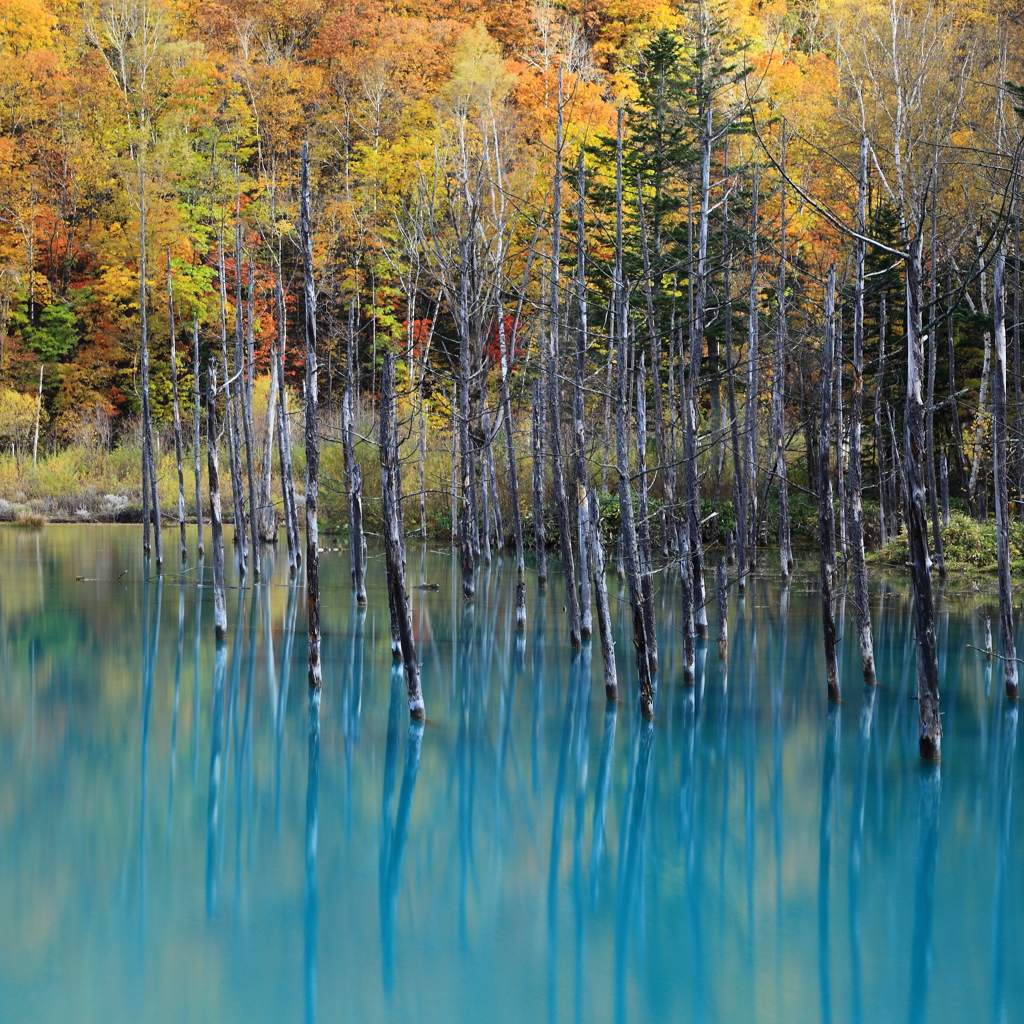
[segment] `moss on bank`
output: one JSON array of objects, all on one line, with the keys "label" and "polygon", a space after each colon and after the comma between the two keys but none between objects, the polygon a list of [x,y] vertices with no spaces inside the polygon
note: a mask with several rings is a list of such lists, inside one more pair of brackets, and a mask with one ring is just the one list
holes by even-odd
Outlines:
[{"label": "moss on bank", "polygon": [[[952,511],[948,525],[941,532],[947,574],[959,576],[997,573],[995,521],[977,521],[962,513]],[[909,549],[905,531],[892,540],[884,547],[868,556],[868,562],[877,566],[907,567],[909,560]],[[1011,572],[1015,574],[1024,573],[1024,527],[1015,522],[1010,529]]]}]

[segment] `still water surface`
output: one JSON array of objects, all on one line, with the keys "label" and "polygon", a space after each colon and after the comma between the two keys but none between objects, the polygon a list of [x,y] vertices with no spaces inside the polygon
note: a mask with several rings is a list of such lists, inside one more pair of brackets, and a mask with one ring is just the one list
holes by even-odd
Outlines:
[{"label": "still water surface", "polygon": [[[282,551],[270,585],[229,591],[229,641],[219,667],[212,638],[212,592],[197,587],[194,557],[186,577],[145,582],[137,527],[49,526],[41,534],[0,526],[0,1021],[7,1022],[466,1022],[963,1022],[1024,1020],[1024,890],[1020,884],[1017,721],[1001,695],[1000,675],[966,645],[982,642],[978,598],[946,593],[938,620],[946,737],[940,775],[918,765],[910,608],[903,579],[877,580],[873,595],[880,688],[861,687],[851,602],[842,610],[844,703],[831,709],[825,700],[818,597],[810,576],[785,589],[769,574],[730,602],[730,657],[723,665],[714,644],[701,649],[696,688],[681,686],[673,576],[660,576],[658,719],[651,728],[640,721],[632,698],[610,709],[603,698],[599,650],[571,656],[557,577],[539,602],[531,576],[528,633],[514,634],[514,566],[506,560],[483,572],[474,604],[462,602],[453,557],[410,546],[410,582],[439,583],[439,590],[412,590],[429,722],[410,728],[401,675],[392,671],[383,558],[370,558],[368,611],[358,615],[349,596],[347,550],[323,553],[324,688],[317,735],[306,698],[304,597],[289,585]],[[627,611],[613,584],[621,692],[633,696]]]}]

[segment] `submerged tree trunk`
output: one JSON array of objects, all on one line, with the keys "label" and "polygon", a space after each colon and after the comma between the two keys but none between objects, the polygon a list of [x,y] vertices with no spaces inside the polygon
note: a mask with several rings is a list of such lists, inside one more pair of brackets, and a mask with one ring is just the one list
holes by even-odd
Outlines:
[{"label": "submerged tree trunk", "polygon": [[[506,444],[506,453],[510,501],[516,559],[516,629],[521,632],[526,630],[526,597],[524,544],[519,494],[518,468],[514,443],[512,413],[508,379],[510,366],[509,341],[506,334],[504,317],[499,313],[498,324],[501,367],[501,406]],[[518,324],[518,314],[513,326],[512,346],[514,355],[515,338]]]},{"label": "submerged tree trunk", "polygon": [[194,400],[193,445],[195,488],[195,507],[197,527],[197,552],[200,559],[205,553],[201,488],[201,428],[202,424],[201,405],[201,374],[198,318],[193,319],[193,372],[194,376],[193,387]]},{"label": "submerged tree trunk", "polygon": [[[253,420],[253,375],[254,345],[253,332],[254,294],[253,267],[250,261],[245,313],[245,346],[244,371],[242,375],[242,411],[246,477],[248,486],[250,539],[252,547],[253,580],[259,581],[261,574],[261,562],[259,528],[260,510],[257,501],[257,485],[254,455]],[[242,235],[240,221],[236,226],[236,271],[241,274]]]},{"label": "submerged tree trunk", "polygon": [[185,495],[182,434],[181,426],[176,345],[176,337],[172,285],[170,248],[167,252],[167,285],[172,393],[172,413],[178,487],[178,513],[180,532],[180,556],[183,565],[187,558],[185,511]]},{"label": "submerged tree trunk", "polygon": [[278,538],[278,519],[272,496],[272,465],[273,445],[276,428],[276,417],[278,402],[277,395],[279,381],[277,361],[272,357],[270,361],[270,378],[268,390],[267,419],[265,438],[263,445],[258,497],[258,535],[261,542],[268,543],[276,543]]},{"label": "submerged tree trunk", "polygon": [[603,662],[606,699],[613,702],[617,700],[617,674],[614,650],[614,638],[608,598],[604,552],[601,538],[600,511],[596,492],[592,489],[587,490],[587,514],[588,520],[587,539],[589,550],[589,560],[594,585]]},{"label": "submerged tree trunk", "polygon": [[778,540],[781,570],[784,579],[788,579],[793,570],[788,493],[788,482],[785,449],[785,387],[787,332],[786,293],[787,287],[785,237],[786,222],[785,203],[785,183],[781,187],[780,263],[777,299],[778,309],[778,318],[775,342],[773,373],[771,429],[779,510]]},{"label": "submerged tree trunk", "polygon": [[633,623],[633,639],[636,657],[640,710],[644,719],[652,719],[654,712],[654,693],[648,651],[648,641],[641,589],[639,558],[633,511],[629,464],[629,444],[626,424],[627,408],[627,351],[628,325],[626,313],[627,306],[623,277],[622,138],[622,111],[620,107],[618,129],[616,196],[616,255],[613,285],[617,332],[617,398],[615,420],[616,446],[616,463],[621,520],[623,559],[628,585]]},{"label": "submerged tree trunk", "polygon": [[540,384],[535,381],[532,392],[531,417],[533,506],[535,551],[536,555],[538,589],[544,589],[547,581],[546,545],[546,533],[544,517],[543,482],[542,405]]},{"label": "submerged tree trunk", "polygon": [[993,304],[995,355],[992,377],[992,398],[993,416],[995,507],[999,592],[1001,652],[1003,661],[1006,697],[1017,700],[1019,693],[1012,596],[1009,536],[1009,520],[1006,395],[1006,341],[1004,284],[1005,262],[1001,247],[996,251],[993,279]]},{"label": "submerged tree trunk", "polygon": [[907,529],[914,597],[920,756],[925,759],[938,759],[941,755],[941,737],[940,700],[934,624],[934,607],[927,541],[927,528],[922,460],[924,451],[923,350],[920,302],[921,238],[911,239],[908,255],[905,260],[907,325],[907,385],[904,436],[905,456],[903,460],[905,476]]},{"label": "submerged tree trunk", "polygon": [[305,315],[305,389],[306,395],[305,412],[306,484],[305,506],[306,516],[306,560],[308,623],[308,682],[311,689],[318,690],[322,684],[320,652],[320,604],[318,530],[318,501],[320,448],[317,418],[318,402],[316,341],[317,337],[315,284],[313,274],[313,256],[310,217],[309,153],[308,142],[302,146],[300,197],[300,244],[302,261]]},{"label": "submerged tree trunk", "polygon": [[[850,535],[854,574],[856,617],[864,682],[869,685],[876,682],[865,554],[862,491],[861,431],[863,411],[863,354],[864,330],[865,242],[859,237],[856,247],[856,258],[853,335],[853,389],[850,418],[850,462],[849,469],[851,500]],[[866,230],[868,141],[865,136],[861,141],[858,217],[858,231],[862,237]]]},{"label": "submerged tree trunk", "polygon": [[[739,568],[741,585],[745,573],[756,569],[757,523],[757,413],[759,382],[759,358],[758,245],[759,169],[755,163],[752,188],[751,275],[748,299],[748,336],[745,420],[744,427],[745,453],[743,473],[748,478],[743,490],[749,501],[745,522],[749,533],[742,547],[746,561],[741,557]],[[741,527],[737,519],[737,533]]]},{"label": "submerged tree trunk", "polygon": [[652,556],[650,533],[650,516],[648,494],[649,487],[646,454],[647,443],[646,414],[646,375],[642,353],[637,378],[637,414],[636,418],[637,450],[638,508],[639,517],[638,532],[638,547],[641,593],[647,641],[648,661],[652,675],[658,671],[658,651],[655,627]]},{"label": "submerged tree trunk", "polygon": [[835,265],[829,267],[825,296],[825,325],[823,359],[821,373],[821,412],[818,442],[817,483],[819,510],[819,544],[823,633],[828,697],[831,702],[840,700],[840,689],[836,648],[836,628],[834,614],[835,547],[835,532],[830,463],[832,404],[832,386],[834,374],[835,284]]},{"label": "submerged tree trunk", "polygon": [[216,419],[217,372],[215,362],[210,361],[207,372],[206,407],[208,481],[210,501],[210,517],[214,591],[214,624],[215,640],[219,642],[226,640],[227,620],[224,571],[224,554],[222,512],[219,479],[218,433]]},{"label": "submerged tree trunk", "polygon": [[219,308],[221,339],[221,358],[224,374],[225,404],[225,421],[233,504],[233,536],[240,575],[246,572],[246,539],[243,502],[241,487],[242,475],[238,456],[236,411],[230,361],[228,357],[227,334],[227,319],[226,270],[222,234],[218,239]]},{"label": "submerged tree trunk", "polygon": [[420,680],[420,673],[405,575],[402,538],[403,526],[400,519],[398,499],[399,477],[398,450],[395,440],[395,353],[389,350],[385,353],[381,387],[380,420],[380,453],[382,476],[382,507],[383,511],[386,567],[391,597],[392,631],[398,633],[406,678],[409,711],[411,719],[424,720],[425,712]]},{"label": "submerged tree trunk", "polygon": [[357,604],[362,607],[367,604],[365,581],[365,562],[362,501],[362,466],[355,461],[354,426],[354,395],[356,379],[354,313],[354,301],[351,301],[348,312],[347,355],[346,373],[342,399],[343,456],[347,479],[351,578]]},{"label": "submerged tree trunk", "polygon": [[143,542],[144,554],[148,557],[150,553],[150,523],[153,529],[153,543],[157,570],[161,568],[163,563],[161,519],[155,462],[155,456],[149,384],[149,350],[146,281],[147,264],[146,259],[146,208],[145,175],[140,164],[139,172],[140,188],[140,251],[139,259],[140,273],[139,292],[140,314],[140,364],[142,417],[143,423],[143,511],[144,533]]},{"label": "submerged tree trunk", "polygon": [[548,398],[549,444],[552,472],[552,491],[558,525],[559,538],[565,581],[566,609],[571,647],[578,648],[581,644],[581,632],[579,616],[579,599],[576,581],[575,564],[561,454],[561,390],[559,384],[559,319],[560,311],[559,288],[561,220],[562,158],[562,112],[561,77],[559,77],[559,94],[555,162],[554,195],[552,219],[552,247],[550,317],[548,326],[547,379]]},{"label": "submerged tree trunk", "polygon": [[275,297],[277,321],[276,358],[279,379],[277,437],[282,493],[286,525],[286,534],[290,575],[294,575],[301,560],[300,550],[297,503],[295,495],[291,448],[290,421],[288,409],[288,391],[285,385],[285,350],[287,338],[285,301],[282,276],[279,271],[275,287]]}]

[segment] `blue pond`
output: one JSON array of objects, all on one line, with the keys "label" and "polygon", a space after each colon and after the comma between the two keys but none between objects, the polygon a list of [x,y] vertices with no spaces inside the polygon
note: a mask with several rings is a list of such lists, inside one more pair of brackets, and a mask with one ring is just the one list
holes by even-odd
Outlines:
[{"label": "blue pond", "polygon": [[139,528],[87,526],[0,527],[0,1022],[72,1022],[488,1022],[966,1022],[1024,1020],[1024,895],[1018,863],[1023,837],[1013,801],[1022,755],[1016,712],[1002,697],[1001,672],[980,654],[985,598],[950,586],[940,595],[937,627],[946,737],[940,769],[922,769],[917,757],[912,618],[903,577],[873,580],[879,688],[862,688],[851,601],[839,602],[844,702],[827,705],[813,559],[788,589],[770,571],[729,602],[730,654],[723,664],[714,643],[699,645],[697,686],[681,685],[677,582],[669,570],[658,576],[660,667],[656,722],[644,725],[636,712],[627,609],[613,581],[622,703],[605,705],[599,649],[570,652],[557,573],[542,598],[530,576],[528,632],[514,633],[514,565],[506,559],[482,570],[476,601],[463,603],[453,556],[409,545],[410,582],[440,585],[412,592],[428,716],[425,727],[409,726],[401,673],[392,670],[382,557],[370,558],[368,610],[357,614],[349,590],[347,549],[322,554],[324,686],[318,720],[311,721],[306,680],[304,593],[290,585],[282,551],[261,586],[229,590],[229,640],[220,666],[212,639],[212,598],[193,556],[184,575],[145,581]]}]

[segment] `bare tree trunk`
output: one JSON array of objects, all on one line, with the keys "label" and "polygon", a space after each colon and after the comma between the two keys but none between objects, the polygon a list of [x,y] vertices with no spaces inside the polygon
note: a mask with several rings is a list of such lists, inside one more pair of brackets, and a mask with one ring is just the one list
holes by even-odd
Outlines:
[{"label": "bare tree trunk", "polygon": [[386,566],[392,600],[393,634],[397,629],[406,678],[409,712],[412,719],[425,720],[425,712],[420,680],[420,673],[404,570],[402,533],[404,529],[399,517],[398,494],[400,475],[395,428],[395,353],[388,350],[385,354],[381,388],[380,419],[380,449]]},{"label": "bare tree trunk", "polygon": [[180,554],[182,565],[187,559],[186,527],[185,518],[185,496],[182,435],[181,425],[176,348],[176,337],[172,285],[170,248],[167,252],[167,284],[172,392],[172,410],[174,439],[178,485],[178,514],[180,530]]},{"label": "bare tree trunk", "polygon": [[40,368],[34,431],[33,440],[33,469],[37,469],[38,443],[41,413],[43,382],[43,378],[45,363],[41,363]]},{"label": "bare tree trunk", "polygon": [[[157,483],[150,397],[149,392],[149,350],[146,283],[147,264],[146,257],[146,208],[145,175],[140,163],[139,169],[140,189],[140,282],[139,287],[141,347],[140,368],[142,395],[143,441],[143,484],[144,555],[150,555],[149,525],[152,521],[156,566],[159,571],[163,564],[161,516]],[[147,504],[147,481],[149,500]]]},{"label": "bare tree trunk", "polygon": [[650,516],[648,494],[646,410],[646,376],[642,352],[636,381],[637,393],[637,413],[636,417],[638,504],[639,521],[638,528],[638,547],[641,593],[647,642],[648,662],[652,675],[658,672],[658,650],[655,625],[651,542],[650,537]]},{"label": "bare tree trunk", "polygon": [[589,560],[593,578],[603,662],[606,699],[612,702],[617,701],[617,672],[615,660],[613,630],[609,607],[604,553],[601,536],[599,503],[595,492],[592,488],[587,490],[587,514],[588,522],[587,539],[589,550]]},{"label": "bare tree trunk", "polygon": [[469,392],[471,371],[468,302],[468,276],[470,272],[467,240],[463,239],[461,249],[459,293],[459,372],[457,382],[457,409],[461,483],[458,516],[458,539],[461,557],[461,572],[464,599],[472,599],[475,593],[475,569],[476,553],[474,547],[475,513],[473,478],[473,454],[470,448],[469,415]]},{"label": "bare tree trunk", "polygon": [[888,478],[886,464],[882,418],[882,390],[885,368],[885,298],[883,294],[880,301],[880,321],[878,366],[875,378],[874,405],[874,416],[875,452],[878,477],[880,543],[885,548],[889,538],[889,513],[887,508],[888,490]]},{"label": "bare tree trunk", "polygon": [[290,576],[294,575],[301,561],[297,503],[295,494],[291,447],[290,420],[288,409],[288,391],[285,385],[285,351],[287,339],[286,309],[282,276],[279,270],[275,288],[277,327],[276,357],[279,381],[279,408],[277,436],[282,492],[285,514]]},{"label": "bare tree trunk", "polygon": [[[865,552],[862,495],[861,429],[863,410],[863,374],[865,243],[859,238],[856,247],[856,258],[853,335],[853,389],[850,420],[850,438],[851,538],[855,593],[856,617],[864,681],[872,686],[876,681]],[[858,232],[863,237],[866,232],[867,176],[868,141],[865,136],[861,141],[858,217]]]},{"label": "bare tree trunk", "polygon": [[[254,582],[258,582],[261,575],[259,524],[260,511],[257,502],[253,436],[253,369],[254,353],[253,330],[254,281],[253,268],[250,261],[245,314],[245,343],[244,372],[242,378],[242,406],[243,436],[245,448],[245,469],[248,488],[249,510],[249,524],[251,535],[253,575]],[[236,271],[241,275],[242,239],[241,224],[239,220],[236,224]]]},{"label": "bare tree trunk", "polygon": [[[521,632],[526,630],[526,597],[524,544],[519,494],[518,467],[514,443],[512,414],[508,380],[510,365],[509,340],[506,335],[504,318],[499,311],[498,323],[501,366],[501,405],[506,443],[506,452],[511,511],[516,557],[516,629]],[[514,356],[515,335],[518,325],[518,315],[514,324],[512,343]]]},{"label": "bare tree trunk", "polygon": [[788,483],[785,450],[785,393],[787,330],[786,291],[787,285],[785,235],[786,226],[785,181],[780,188],[781,219],[780,226],[780,263],[777,302],[778,312],[773,368],[771,431],[778,493],[779,515],[778,539],[781,571],[784,579],[788,579],[793,569],[788,494]]},{"label": "bare tree trunk", "polygon": [[906,408],[904,440],[905,456],[903,460],[906,484],[907,528],[914,596],[918,688],[919,738],[920,756],[925,759],[938,759],[941,755],[942,730],[934,622],[934,608],[928,550],[924,486],[921,462],[924,453],[923,420],[923,350],[920,303],[921,238],[910,240],[910,250],[906,260],[907,356],[908,360]]},{"label": "bare tree trunk", "polygon": [[207,372],[206,403],[207,455],[214,590],[214,624],[215,640],[219,642],[226,640],[227,618],[225,589],[223,529],[219,477],[218,433],[216,418],[217,374],[215,361],[210,361]]},{"label": "bare tree trunk", "polygon": [[[752,188],[751,275],[748,299],[748,345],[744,435],[746,447],[743,472],[747,478],[743,489],[749,504],[745,521],[749,534],[743,545],[739,565],[741,590],[745,573],[756,568],[757,525],[758,520],[757,499],[757,414],[759,383],[759,310],[758,291],[759,167],[755,164]],[[737,519],[737,534],[741,526]]]},{"label": "bare tree trunk", "polygon": [[716,578],[718,623],[717,624],[717,634],[718,652],[720,660],[725,661],[728,656],[728,593],[726,567],[724,561],[720,560],[718,564]]},{"label": "bare tree trunk", "polygon": [[549,436],[552,473],[552,490],[557,518],[566,594],[566,609],[571,647],[579,648],[581,644],[579,602],[568,508],[562,465],[561,448],[561,390],[559,384],[559,325],[560,307],[559,286],[560,264],[563,119],[560,73],[555,159],[554,194],[552,218],[552,248],[550,314],[548,329],[547,373]]},{"label": "bare tree trunk", "polygon": [[963,490],[966,477],[964,454],[965,449],[959,417],[959,405],[957,397],[955,366],[955,328],[953,314],[952,280],[947,276],[946,292],[947,296],[947,307],[945,316],[947,329],[948,361],[949,365],[949,397],[951,405],[951,418],[954,447],[954,454],[956,459],[959,487]]},{"label": "bare tree trunk", "polygon": [[347,479],[351,578],[357,604],[360,608],[368,603],[365,585],[365,562],[362,507],[362,466],[355,461],[354,433],[355,348],[354,311],[354,301],[349,303],[348,319],[346,373],[342,399],[343,456]]},{"label": "bare tree trunk", "polygon": [[[968,487],[968,501],[971,513],[975,516],[979,515],[978,504],[978,479],[985,452],[984,438],[985,434],[985,421],[988,410],[988,400],[987,391],[990,377],[991,357],[991,331],[985,331],[983,335],[983,363],[979,393],[978,406],[971,457],[971,468]],[[980,302],[982,313],[986,318],[989,314],[987,294],[986,274],[983,266],[980,276]],[[980,237],[977,242],[980,251]]]},{"label": "bare tree trunk", "polygon": [[584,153],[580,151],[577,172],[577,233],[576,292],[578,321],[574,363],[572,409],[573,439],[573,476],[576,490],[577,536],[580,561],[579,572],[581,616],[581,636],[584,640],[592,637],[591,546],[588,542],[590,531],[590,516],[587,508],[589,484],[584,458],[586,441],[585,428],[584,376],[586,352],[588,345],[588,306],[585,273],[586,244],[585,235],[585,176]]},{"label": "bare tree trunk", "polygon": [[226,311],[227,307],[226,290],[226,274],[222,234],[218,236],[218,260],[221,342],[221,356],[224,373],[225,403],[225,421],[233,504],[233,532],[239,571],[243,576],[246,571],[247,548],[244,511],[241,487],[242,475],[238,453],[236,411],[230,361],[228,357]]},{"label": "bare tree trunk", "polygon": [[845,472],[845,440],[844,435],[842,353],[842,328],[841,315],[837,313],[835,334],[836,392],[835,398],[836,444],[837,503],[839,512],[839,529],[838,534],[839,550],[844,561],[848,558],[847,500]]},{"label": "bare tree trunk", "polygon": [[616,437],[616,462],[622,531],[622,547],[631,605],[638,680],[638,690],[641,714],[645,719],[652,720],[654,712],[654,694],[648,652],[648,640],[642,600],[639,562],[630,483],[628,434],[626,425],[627,403],[627,352],[628,326],[623,271],[623,243],[622,150],[622,111],[620,107],[618,126],[616,196],[616,253],[613,288],[616,311],[618,365],[617,370]]},{"label": "bare tree trunk", "polygon": [[993,306],[995,353],[992,378],[995,505],[999,586],[1000,633],[1006,695],[1011,700],[1019,699],[1018,675],[1012,599],[1009,534],[1009,523],[1006,396],[1006,341],[1004,284],[1005,258],[1000,247],[995,256],[993,279]]},{"label": "bare tree trunk", "polygon": [[819,509],[819,543],[823,631],[828,697],[830,701],[840,701],[840,689],[836,651],[836,628],[834,614],[835,549],[835,532],[830,465],[832,404],[832,385],[834,376],[835,282],[835,267],[833,263],[829,268],[825,297],[825,332],[821,382],[821,415],[818,441],[817,482]]},{"label": "bare tree trunk", "polygon": [[307,141],[302,146],[300,197],[300,219],[299,228],[303,273],[305,317],[305,415],[306,485],[305,505],[306,517],[306,563],[308,618],[308,682],[311,690],[319,690],[322,684],[320,653],[320,607],[318,525],[318,500],[320,447],[317,420],[318,396],[317,384],[316,321],[316,294],[313,273],[313,256],[310,215],[309,149]]},{"label": "bare tree trunk", "polygon": [[259,538],[264,543],[277,543],[278,535],[278,519],[272,496],[272,459],[278,401],[277,393],[279,385],[278,366],[273,354],[270,361],[270,380],[268,389],[267,422],[262,455],[258,500],[259,514],[258,518]]},{"label": "bare tree trunk", "polygon": [[201,486],[201,425],[202,421],[200,389],[201,373],[199,341],[199,327],[198,318],[193,319],[193,370],[194,376],[193,445],[195,488],[195,503],[197,527],[197,553],[201,559],[205,553]]},{"label": "bare tree trunk", "polygon": [[531,407],[532,419],[532,471],[533,495],[534,534],[537,569],[538,588],[545,588],[547,580],[546,545],[546,532],[544,518],[543,483],[542,410],[541,387],[536,381],[533,386]]}]

